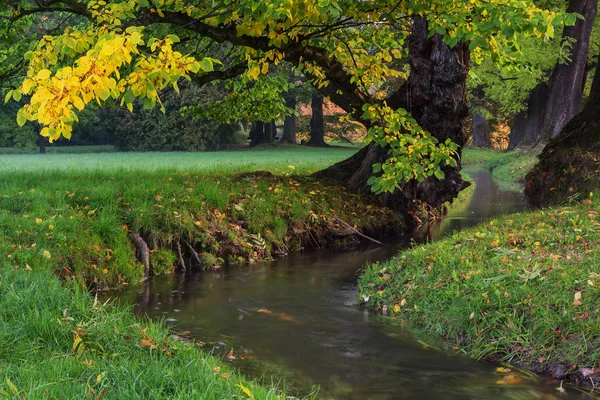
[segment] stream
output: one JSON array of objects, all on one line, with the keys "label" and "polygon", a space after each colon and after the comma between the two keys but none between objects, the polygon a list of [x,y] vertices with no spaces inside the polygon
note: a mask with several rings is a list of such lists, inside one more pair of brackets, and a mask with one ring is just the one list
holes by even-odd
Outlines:
[{"label": "stream", "polygon": [[[402,326],[393,325],[376,313],[357,306],[356,280],[364,263],[387,259],[406,246],[403,242],[393,246],[340,252],[322,251],[266,263],[227,267],[217,271],[161,276],[143,285],[132,286],[110,295],[134,306],[134,313],[165,320],[177,330],[185,332],[247,375],[284,383],[288,392],[302,396],[318,390],[318,398],[353,399],[540,399],[589,398],[575,390],[560,394],[556,389],[560,382],[526,375],[520,384],[510,385],[499,384],[503,376],[496,371],[497,364],[478,362],[455,353],[435,349],[435,339],[415,335]],[[493,181],[490,172],[477,169],[468,171],[477,184],[470,203],[454,207],[444,220],[430,229],[429,236],[434,240],[492,217],[528,209],[522,193],[501,191]]]}]

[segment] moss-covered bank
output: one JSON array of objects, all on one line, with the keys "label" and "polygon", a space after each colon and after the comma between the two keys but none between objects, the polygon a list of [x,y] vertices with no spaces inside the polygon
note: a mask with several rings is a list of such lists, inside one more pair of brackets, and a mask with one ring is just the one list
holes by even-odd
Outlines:
[{"label": "moss-covered bank", "polygon": [[507,216],[455,234],[447,239],[403,252],[389,261],[368,266],[359,283],[361,296],[371,308],[381,309],[385,306],[394,319],[405,321],[430,333],[445,338],[449,345],[458,346],[475,358],[507,361],[538,372],[569,380],[599,383],[597,364],[600,354],[600,277],[598,269],[600,262],[600,203],[596,192],[589,199],[570,207],[550,209]]}]

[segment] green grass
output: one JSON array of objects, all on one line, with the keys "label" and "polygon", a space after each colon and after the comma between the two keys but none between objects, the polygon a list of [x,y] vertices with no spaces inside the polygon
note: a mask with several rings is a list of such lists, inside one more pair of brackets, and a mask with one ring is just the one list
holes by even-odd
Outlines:
[{"label": "green grass", "polygon": [[[56,146],[48,145],[46,149],[48,154],[78,154],[97,153],[116,152],[115,147],[110,145],[101,145],[79,146]],[[0,147],[0,155],[7,154],[39,154],[39,148],[16,148]]]},{"label": "green grass", "polygon": [[[170,272],[175,260],[173,244],[183,239],[196,246],[210,265],[220,262],[219,257],[227,255],[230,259],[267,257],[270,251],[292,247],[294,235],[305,238],[327,228],[332,213],[366,231],[378,229],[387,224],[400,227],[399,217],[336,186],[313,180],[305,175],[352,155],[356,149],[320,149],[284,148],[286,149],[203,153],[0,155],[0,307],[0,398],[67,398],[146,399],[179,398],[226,399],[247,398],[242,385],[257,399],[285,398],[276,384],[249,382],[194,345],[174,339],[162,324],[133,317],[130,310],[114,305],[96,304],[86,290],[89,286],[110,287],[141,279],[143,269],[127,236],[128,231],[142,233],[152,249],[151,260],[156,273]],[[274,175],[247,173],[260,169],[273,171]]]},{"label": "green grass", "polygon": [[[402,229],[401,217],[337,186],[309,178],[305,174],[325,167],[352,154],[353,150],[333,149],[310,151],[303,149],[209,153],[189,153],[103,154],[36,156],[1,156],[0,164],[5,164],[0,175],[0,251],[10,257],[16,265],[30,265],[71,275],[98,288],[113,287],[124,282],[137,282],[143,277],[143,269],[127,236],[128,231],[142,235],[152,250],[150,260],[156,273],[170,272],[178,242],[186,251],[188,242],[206,261],[206,267],[223,262],[218,259],[234,261],[269,258],[272,254],[296,250],[299,246],[310,247],[312,239],[323,238],[333,220],[333,214],[367,232]],[[255,169],[270,169],[276,175],[244,173]]]},{"label": "green grass", "polygon": [[594,367],[600,356],[600,275],[598,270],[600,255],[596,249],[600,246],[600,204],[595,193],[592,199],[563,208],[549,209],[506,216],[458,233],[444,240],[405,251],[388,261],[368,266],[359,282],[360,293],[370,307],[381,309],[385,304],[395,320],[407,321],[431,334],[445,338],[450,345],[461,347],[466,353],[476,358],[501,359],[549,373],[558,364]]},{"label": "green grass", "polygon": [[95,303],[86,292],[73,284],[63,285],[47,271],[35,271],[3,262],[0,266],[0,398],[107,399],[222,399],[247,398],[241,387],[246,387],[256,399],[279,399],[282,394],[276,385],[260,385],[241,377],[215,358],[196,348],[195,344],[178,341],[160,324],[137,318],[127,309]]},{"label": "green grass", "polygon": [[67,171],[74,173],[84,171],[102,172],[137,171],[147,172],[160,171],[210,172],[225,172],[229,173],[265,170],[281,173],[290,171],[292,165],[297,173],[308,174],[345,159],[354,154],[359,149],[350,147],[312,148],[297,146],[280,148],[213,152],[157,152],[135,153],[60,154],[46,154],[0,155],[0,171],[21,173],[26,172]]}]

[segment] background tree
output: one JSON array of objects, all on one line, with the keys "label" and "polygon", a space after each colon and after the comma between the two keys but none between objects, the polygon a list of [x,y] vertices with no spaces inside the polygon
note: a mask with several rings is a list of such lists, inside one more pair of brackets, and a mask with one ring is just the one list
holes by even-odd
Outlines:
[{"label": "background tree", "polygon": [[[189,77],[199,84],[240,76],[231,91],[244,103],[267,110],[264,118],[246,118],[249,107],[229,108],[230,119],[273,120],[278,110],[255,102],[258,97],[268,98],[274,91],[256,91],[257,84],[269,71],[269,66],[285,60],[310,79],[318,90],[369,128],[370,145],[347,162],[332,167],[325,174],[354,189],[391,193],[385,198],[396,208],[405,209],[416,200],[436,206],[452,198],[466,186],[459,174],[460,149],[465,142],[463,120],[466,114],[465,89],[470,59],[480,62],[488,55],[501,64],[513,62],[506,52],[517,45],[522,36],[551,36],[564,19],[555,13],[537,8],[531,3],[518,0],[456,2],[448,0],[437,0],[434,7],[425,2],[377,0],[357,3],[349,0],[311,1],[302,0],[228,1],[150,2],[144,0],[100,1],[21,0],[0,4],[0,14],[5,28],[15,21],[31,21],[32,15],[53,13],[76,15],[69,31],[40,40],[34,50],[24,54],[28,70],[19,89],[8,92],[7,98],[31,94],[31,101],[16,114],[19,123],[36,120],[45,126],[40,133],[54,139],[70,136],[79,111],[93,101],[103,103],[113,98],[132,110],[136,97],[146,106],[161,105],[159,91]],[[393,68],[392,60],[407,57],[411,75]],[[248,101],[239,94],[253,88],[257,97]],[[397,90],[390,91],[389,79],[404,81]]]},{"label": "background tree", "polygon": [[561,132],[545,146],[539,157],[539,162],[526,177],[526,186],[525,193],[530,201],[536,207],[562,203],[570,198],[584,198],[588,196],[600,186],[600,74],[596,71],[588,100],[582,111],[566,124]]}]

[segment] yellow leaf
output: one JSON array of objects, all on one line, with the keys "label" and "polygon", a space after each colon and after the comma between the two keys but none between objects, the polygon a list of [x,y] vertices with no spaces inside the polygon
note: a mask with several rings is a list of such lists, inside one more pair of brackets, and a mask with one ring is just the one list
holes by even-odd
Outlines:
[{"label": "yellow leaf", "polygon": [[394,312],[399,313],[401,309],[401,308],[399,304],[395,304],[394,307]]},{"label": "yellow leaf", "polygon": [[253,399],[254,397],[253,395],[247,387],[246,387],[240,382],[238,385],[242,390],[248,397]]},{"label": "yellow leaf", "polygon": [[44,251],[42,255],[44,258],[49,259],[51,258],[51,253],[48,251]]},{"label": "yellow leaf", "polygon": [[52,74],[50,70],[46,69],[42,69],[37,73],[36,78],[38,80],[47,80]]}]

